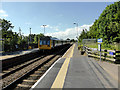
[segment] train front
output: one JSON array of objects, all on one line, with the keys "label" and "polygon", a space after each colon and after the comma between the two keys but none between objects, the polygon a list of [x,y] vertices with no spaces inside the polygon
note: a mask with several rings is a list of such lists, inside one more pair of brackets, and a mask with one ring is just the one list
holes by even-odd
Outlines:
[{"label": "train front", "polygon": [[38,48],[41,50],[50,50],[51,48],[51,42],[50,37],[41,37],[38,43]]}]

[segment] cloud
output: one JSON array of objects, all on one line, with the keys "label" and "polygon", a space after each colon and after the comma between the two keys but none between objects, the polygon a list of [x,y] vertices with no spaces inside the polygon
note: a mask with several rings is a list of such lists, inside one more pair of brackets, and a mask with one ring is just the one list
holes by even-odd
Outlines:
[{"label": "cloud", "polygon": [[8,15],[6,14],[4,14],[0,16],[4,17],[8,17]]},{"label": "cloud", "polygon": [[64,31],[61,31],[52,33],[48,33],[44,34],[46,35],[59,38],[60,39],[73,38],[75,38],[76,34],[75,30],[74,32],[75,29],[73,28],[69,28]]},{"label": "cloud", "polygon": [[0,13],[7,13],[3,10],[0,10]]},{"label": "cloud", "polygon": [[3,17],[8,17],[8,13],[7,15],[6,11],[2,10],[0,10],[0,15],[1,19]]},{"label": "cloud", "polygon": [[59,28],[59,26],[50,26],[50,29],[52,29],[56,31],[60,31]]},{"label": "cloud", "polygon": [[93,25],[93,22],[91,25],[87,25],[85,24],[81,26],[80,27],[80,28],[89,30],[89,27]]},{"label": "cloud", "polygon": [[59,31],[59,29],[57,28],[54,30]]},{"label": "cloud", "polygon": [[[45,28],[47,28],[51,29],[55,31],[60,31],[59,28],[60,25],[56,26],[54,26],[46,25]],[[42,28],[44,28],[43,24],[41,27]]]},{"label": "cloud", "polygon": [[83,25],[78,27],[78,31],[77,30],[76,28],[69,28],[64,31],[62,31],[51,33],[47,33],[44,35],[49,36],[55,37],[61,39],[65,39],[69,38],[72,39],[76,39],[77,33],[77,31],[79,36],[80,35],[82,31],[82,30],[86,28],[88,31],[89,29],[89,27],[93,25],[92,24],[90,25]]}]

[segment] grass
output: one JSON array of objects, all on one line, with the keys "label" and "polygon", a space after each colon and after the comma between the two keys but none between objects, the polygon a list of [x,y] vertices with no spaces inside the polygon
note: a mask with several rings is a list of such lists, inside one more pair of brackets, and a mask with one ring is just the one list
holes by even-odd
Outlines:
[{"label": "grass", "polygon": [[91,48],[98,48],[98,44],[88,44],[87,46]]},{"label": "grass", "polygon": [[[101,48],[101,49],[114,50],[114,49],[119,50],[120,50],[120,45],[115,45],[111,44],[110,47],[105,47],[102,43]],[[90,47],[91,48],[98,48],[98,43],[93,43],[95,44],[87,44],[86,46]]]}]

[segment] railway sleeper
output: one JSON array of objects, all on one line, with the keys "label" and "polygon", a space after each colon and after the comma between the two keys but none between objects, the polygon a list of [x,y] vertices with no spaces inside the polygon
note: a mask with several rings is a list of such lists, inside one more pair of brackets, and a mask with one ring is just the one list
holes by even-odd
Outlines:
[{"label": "railway sleeper", "polygon": [[38,69],[38,71],[45,72],[46,70],[46,69],[42,67],[43,68]]},{"label": "railway sleeper", "polygon": [[24,81],[21,83],[19,84],[26,85],[34,85],[35,82],[28,82]]},{"label": "railway sleeper", "polygon": [[45,67],[46,71],[49,67],[50,66],[43,66],[44,69]]},{"label": "railway sleeper", "polygon": [[4,70],[3,73],[7,73],[11,71],[8,70]]},{"label": "railway sleeper", "polygon": [[43,73],[35,73],[33,74],[41,76]]},{"label": "railway sleeper", "polygon": [[42,74],[44,72],[40,71],[36,71],[33,73],[38,73]]},{"label": "railway sleeper", "polygon": [[27,85],[19,84],[16,86],[21,87],[29,88],[33,86],[31,85]]},{"label": "railway sleeper", "polygon": [[26,79],[22,81],[27,82],[34,82],[34,83],[38,80],[30,80]]},{"label": "railway sleeper", "polygon": [[4,75],[4,73],[0,73],[0,76]]},{"label": "railway sleeper", "polygon": [[29,76],[36,77],[40,76],[42,75],[33,74]]},{"label": "railway sleeper", "polygon": [[29,77],[28,76],[27,80],[38,80],[40,76],[38,77],[31,77],[33,76]]}]

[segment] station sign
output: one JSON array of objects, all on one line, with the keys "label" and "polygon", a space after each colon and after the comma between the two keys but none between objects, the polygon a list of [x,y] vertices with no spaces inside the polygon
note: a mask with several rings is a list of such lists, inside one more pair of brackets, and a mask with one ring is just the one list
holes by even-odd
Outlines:
[{"label": "station sign", "polygon": [[98,43],[102,43],[102,38],[98,39],[97,40]]}]

